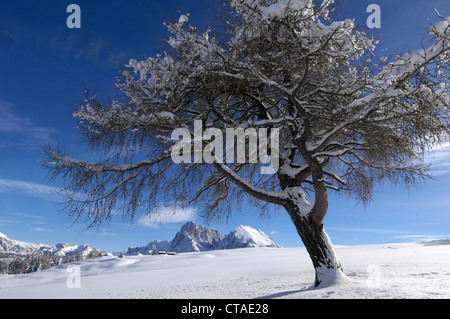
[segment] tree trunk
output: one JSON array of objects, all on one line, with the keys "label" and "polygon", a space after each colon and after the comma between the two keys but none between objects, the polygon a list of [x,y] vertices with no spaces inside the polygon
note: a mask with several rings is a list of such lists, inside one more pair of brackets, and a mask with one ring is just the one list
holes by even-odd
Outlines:
[{"label": "tree trunk", "polygon": [[304,216],[300,213],[298,208],[294,206],[288,209],[288,212],[309,254],[315,269],[315,286],[330,284],[340,279],[345,277],[341,264],[339,261],[328,236],[324,230],[323,225],[324,224],[318,225],[312,219],[311,214]]}]

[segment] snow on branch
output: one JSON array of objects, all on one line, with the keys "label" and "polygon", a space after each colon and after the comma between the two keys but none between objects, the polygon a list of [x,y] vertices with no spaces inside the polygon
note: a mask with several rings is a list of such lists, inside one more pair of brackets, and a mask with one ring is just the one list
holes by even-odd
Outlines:
[{"label": "snow on branch", "polygon": [[[111,210],[117,193],[125,196],[132,194],[131,214],[135,211],[145,192],[153,194],[156,188],[165,189],[170,198],[204,200],[214,208],[231,198],[234,190],[267,203],[282,205],[294,202],[308,214],[314,209],[320,223],[328,207],[327,189],[340,190],[356,189],[357,196],[364,199],[369,198],[375,183],[393,172],[422,176],[426,173],[424,169],[406,164],[415,158],[415,151],[450,133],[448,81],[450,38],[449,31],[450,17],[430,26],[431,41],[420,50],[387,59],[375,57],[376,40],[357,28],[354,20],[332,21],[329,15],[333,1],[293,0],[223,0],[219,9],[223,13],[213,25],[202,30],[193,26],[189,14],[183,14],[175,22],[165,24],[169,32],[166,49],[154,57],[130,60],[117,85],[121,95],[104,105],[86,91],[84,103],[72,114],[78,121],[78,129],[92,148],[101,146],[105,154],[119,148],[127,153],[127,159],[107,156],[110,161],[103,163],[91,163],[66,156],[57,150],[47,152],[48,166],[56,173],[75,180],[72,186],[82,188],[102,202],[93,208]],[[201,121],[203,128],[223,132],[228,129],[272,129],[279,132],[280,168],[273,176],[262,179],[252,163],[240,163],[232,168],[220,163],[173,164],[169,156],[172,147],[171,134],[177,128],[185,129],[192,137],[195,121]],[[301,187],[311,187],[315,197],[314,205],[309,204]],[[214,200],[200,196],[214,194]],[[129,162],[137,158],[146,160]]]},{"label": "snow on branch", "polygon": [[50,159],[48,163],[52,165],[66,167],[81,167],[87,171],[95,174],[113,172],[128,172],[147,167],[151,167],[165,160],[169,160],[170,156],[161,157],[155,160],[144,160],[134,163],[120,165],[104,164],[99,164],[64,156],[57,152],[51,149],[46,152]]}]

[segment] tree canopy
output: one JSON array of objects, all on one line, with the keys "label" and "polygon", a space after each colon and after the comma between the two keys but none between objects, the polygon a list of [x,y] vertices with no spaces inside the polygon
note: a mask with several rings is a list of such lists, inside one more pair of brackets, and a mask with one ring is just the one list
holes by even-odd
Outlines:
[{"label": "tree canopy", "polygon": [[[155,57],[145,57],[139,60],[132,59],[121,73],[117,86],[120,92],[116,98],[103,102],[88,90],[84,91],[84,99],[73,114],[78,123],[77,129],[85,142],[103,158],[96,163],[67,156],[60,145],[45,147],[45,166],[54,178],[62,178],[66,183],[68,213],[74,217],[95,227],[110,219],[115,209],[132,219],[139,210],[150,211],[157,205],[202,205],[206,218],[227,217],[244,199],[261,205],[261,213],[268,203],[288,208],[293,202],[301,216],[310,216],[317,225],[321,224],[328,208],[328,191],[339,191],[366,203],[371,201],[375,185],[384,180],[410,185],[427,176],[424,154],[434,145],[448,138],[449,128],[449,18],[440,17],[439,23],[430,25],[428,36],[422,40],[420,49],[408,53],[380,56],[376,54],[377,41],[352,19],[338,20],[334,14],[333,1],[291,0],[218,0],[218,15],[207,29],[202,30],[192,25],[188,13],[182,14],[179,20],[165,24],[170,34],[165,51]],[[276,129],[279,134],[279,168],[274,175],[262,175],[259,170],[260,164],[249,161],[229,164],[215,154],[217,160],[212,162],[174,163],[171,153],[175,145],[172,134],[175,128],[184,128],[195,138],[199,133],[194,130],[195,121],[201,121],[204,147],[213,139],[213,135],[205,136],[210,128],[225,133],[228,128],[253,129]],[[251,148],[247,140],[246,152]]]}]

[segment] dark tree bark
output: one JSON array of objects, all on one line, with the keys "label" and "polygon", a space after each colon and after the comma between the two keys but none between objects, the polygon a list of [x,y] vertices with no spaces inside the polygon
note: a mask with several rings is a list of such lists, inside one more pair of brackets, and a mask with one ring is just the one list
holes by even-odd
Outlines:
[{"label": "dark tree bark", "polygon": [[305,215],[301,213],[301,208],[293,202],[286,205],[285,207],[308,253],[311,259],[315,272],[315,286],[317,287],[325,281],[333,281],[345,276],[340,262],[333,248],[330,240],[324,229],[323,223],[317,224],[313,218],[314,214],[309,214]]}]

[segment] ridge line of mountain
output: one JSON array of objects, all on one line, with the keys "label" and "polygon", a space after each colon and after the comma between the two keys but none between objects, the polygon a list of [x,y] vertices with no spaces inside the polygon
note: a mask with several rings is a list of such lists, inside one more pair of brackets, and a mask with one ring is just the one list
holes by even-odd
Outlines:
[{"label": "ridge line of mountain", "polygon": [[[134,255],[141,254],[145,255],[157,253],[161,251],[181,253],[186,252],[190,252],[255,247],[269,247],[280,248],[272,238],[259,229],[241,225],[235,228],[235,230],[224,236],[216,229],[206,227],[190,221],[183,225],[172,240],[156,240],[151,242],[145,246],[139,247],[129,247],[127,251],[123,251],[128,255]],[[88,256],[90,252],[101,252],[88,244],[76,245],[59,243],[55,245],[35,243],[31,243],[10,239],[4,234],[0,232],[0,255],[19,256],[34,254],[67,256],[71,255],[74,256],[80,254],[84,257]],[[105,255],[113,255],[110,253],[101,251]]]},{"label": "ridge line of mountain", "polygon": [[241,225],[235,228],[235,230],[224,236],[217,230],[200,225],[190,221],[183,225],[172,240],[154,240],[145,246],[137,247],[129,247],[125,254],[130,255],[134,255],[141,254],[145,255],[152,254],[156,254],[162,251],[178,253],[228,249],[244,248],[251,247],[267,247],[280,248],[272,238],[259,229],[255,229],[249,226],[245,226]]}]

